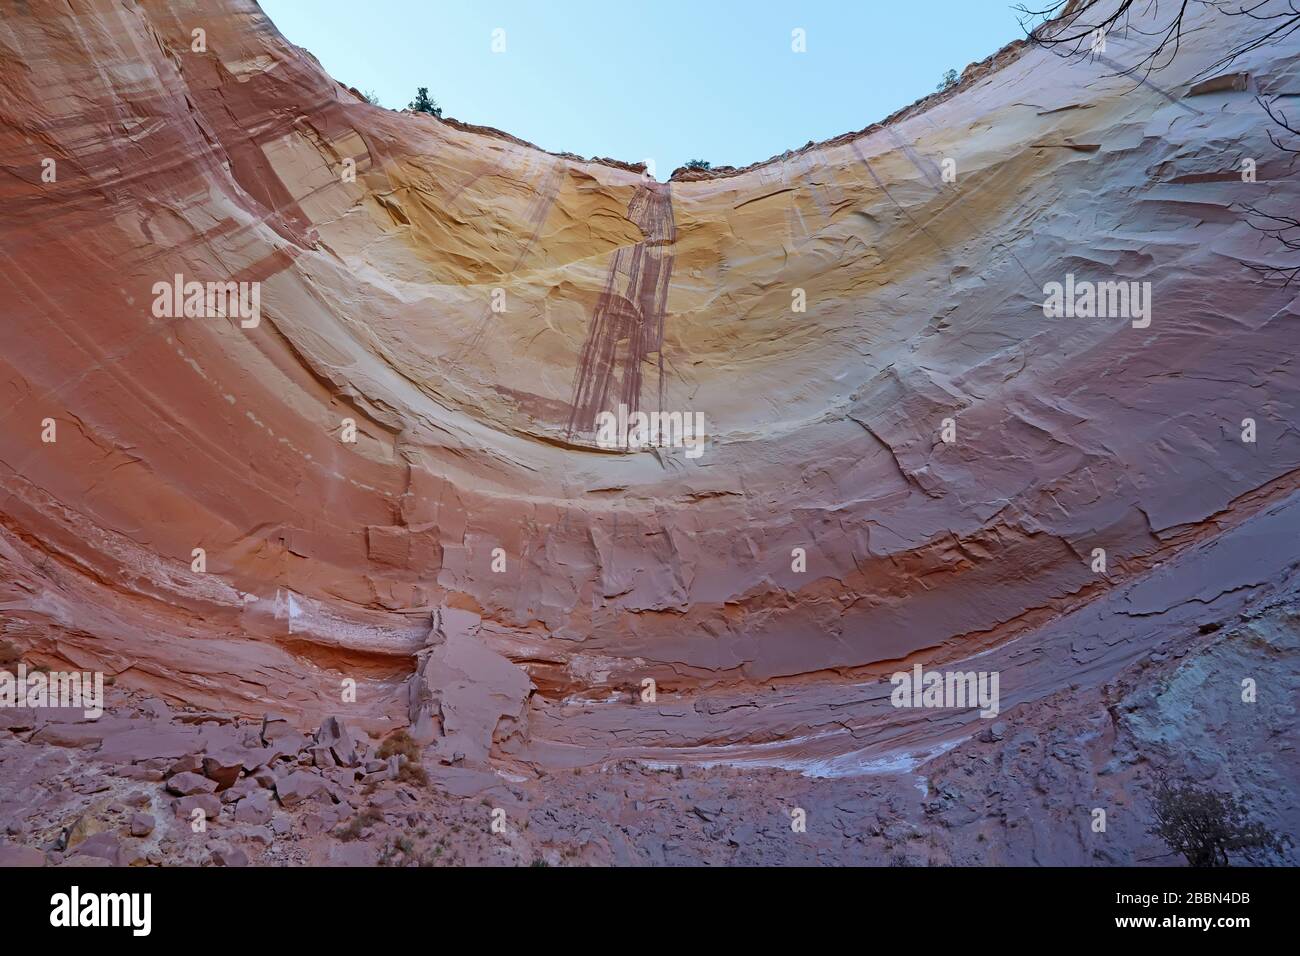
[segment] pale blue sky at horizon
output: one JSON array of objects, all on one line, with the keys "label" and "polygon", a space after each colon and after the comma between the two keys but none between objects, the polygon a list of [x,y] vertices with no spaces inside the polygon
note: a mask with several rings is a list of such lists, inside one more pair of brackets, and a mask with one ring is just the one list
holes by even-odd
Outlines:
[{"label": "pale blue sky at horizon", "polygon": [[[336,80],[364,91],[373,90],[384,107],[406,107],[418,86],[427,86],[446,116],[501,129],[546,149],[636,162],[652,158],[660,180],[691,158],[738,167],[869,125],[934,90],[947,69],[961,70],[1024,35],[1012,0],[932,0],[903,6],[889,0],[749,0],[745,3],[662,0],[652,6],[576,0],[545,3],[522,0],[366,0],[259,0],[263,9],[288,40],[311,51]],[[807,52],[791,51],[793,29],[805,30]],[[504,30],[505,52],[491,50],[495,29]]]}]

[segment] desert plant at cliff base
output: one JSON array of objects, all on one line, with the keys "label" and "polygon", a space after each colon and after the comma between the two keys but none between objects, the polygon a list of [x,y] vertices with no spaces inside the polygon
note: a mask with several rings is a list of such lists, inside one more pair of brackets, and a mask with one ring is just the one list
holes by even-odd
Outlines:
[{"label": "desert plant at cliff base", "polygon": [[340,840],[347,842],[358,839],[366,829],[384,821],[383,813],[375,808],[369,808],[354,817],[348,824],[335,830],[334,835]]},{"label": "desert plant at cliff base", "polygon": [[386,759],[397,754],[402,758],[399,768],[397,781],[427,786],[428,782],[427,773],[421,763],[420,748],[406,730],[398,730],[383,741],[378,752],[379,759]]},{"label": "desert plant at cliff base", "polygon": [[401,783],[407,783],[423,787],[428,786],[429,780],[427,772],[420,763],[404,759],[400,764],[396,780]]},{"label": "desert plant at cliff base", "polygon": [[1190,867],[1230,867],[1230,854],[1241,853],[1248,858],[1269,852],[1281,852],[1284,843],[1262,824],[1249,822],[1246,810],[1235,796],[1201,788],[1189,783],[1172,783],[1162,775],[1156,787],[1155,824],[1150,831],[1161,838],[1170,848],[1184,856]]},{"label": "desert plant at cliff base", "polygon": [[395,754],[399,754],[414,762],[418,762],[420,758],[420,751],[418,746],[406,730],[397,730],[383,740],[378,751],[378,759],[387,759]]}]

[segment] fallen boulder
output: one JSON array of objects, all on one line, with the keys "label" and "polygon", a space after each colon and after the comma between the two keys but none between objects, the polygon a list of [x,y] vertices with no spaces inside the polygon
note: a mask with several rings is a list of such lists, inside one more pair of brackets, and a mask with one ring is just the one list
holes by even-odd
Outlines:
[{"label": "fallen boulder", "polygon": [[319,794],[324,791],[324,782],[321,777],[307,771],[296,771],[285,777],[277,778],[275,786],[276,793],[281,805],[287,808],[295,806]]},{"label": "fallen boulder", "polygon": [[211,793],[218,787],[217,782],[195,773],[187,771],[172,776],[167,780],[166,789],[173,794],[180,796],[188,796]]}]

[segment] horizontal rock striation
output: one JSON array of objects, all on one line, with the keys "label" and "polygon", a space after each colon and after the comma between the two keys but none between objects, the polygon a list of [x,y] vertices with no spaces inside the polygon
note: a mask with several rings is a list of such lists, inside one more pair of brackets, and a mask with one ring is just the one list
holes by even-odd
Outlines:
[{"label": "horizontal rock striation", "polygon": [[[1300,469],[1298,292],[1251,269],[1281,264],[1285,250],[1250,227],[1242,206],[1295,210],[1300,190],[1256,97],[1300,94],[1295,43],[1263,46],[1203,77],[1252,24],[1198,7],[1172,64],[1142,80],[1117,73],[1149,49],[1145,35],[1111,36],[1104,61],[1015,44],[966,75],[961,85],[879,125],[726,175],[655,181],[624,165],[552,155],[498,132],[370,106],[282,36],[251,0],[202,3],[29,0],[6,9],[0,43],[0,279],[5,291],[0,360],[0,637],[40,660],[111,672],[125,688],[251,716],[273,709],[311,727],[336,712],[374,731],[408,725],[445,758],[579,766],[613,758],[753,762],[842,774],[942,748],[973,732],[976,716],[889,708],[889,672],[983,655],[1002,670],[1004,706],[1107,681],[1169,633],[1230,612],[1293,581]],[[602,416],[700,415],[704,449],[602,441]],[[1045,317],[1051,284],[1124,283],[1134,315]],[[212,304],[185,283],[218,283],[226,315],[193,315]]]}]

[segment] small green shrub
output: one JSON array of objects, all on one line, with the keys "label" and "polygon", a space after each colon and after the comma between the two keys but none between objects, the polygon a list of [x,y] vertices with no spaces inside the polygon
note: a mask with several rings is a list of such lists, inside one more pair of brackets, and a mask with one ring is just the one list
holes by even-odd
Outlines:
[{"label": "small green shrub", "polygon": [[427,772],[419,762],[406,759],[401,762],[397,777],[398,782],[407,783],[427,788],[429,782]]},{"label": "small green shrub", "polygon": [[408,109],[418,112],[422,112],[440,118],[442,117],[442,109],[438,106],[437,102],[429,97],[428,92],[428,88],[422,87],[417,89],[416,98],[408,105]]},{"label": "small green shrub", "polygon": [[1182,854],[1190,867],[1230,867],[1229,853],[1240,853],[1248,858],[1263,853],[1282,850],[1284,841],[1260,823],[1250,822],[1245,808],[1234,795],[1222,794],[1187,783],[1171,783],[1162,776],[1156,787],[1155,825],[1151,830],[1173,850]]},{"label": "small green shrub", "polygon": [[353,818],[347,825],[336,830],[334,835],[345,843],[359,838],[362,831],[368,827],[383,821],[383,813],[374,808],[369,808]]}]

